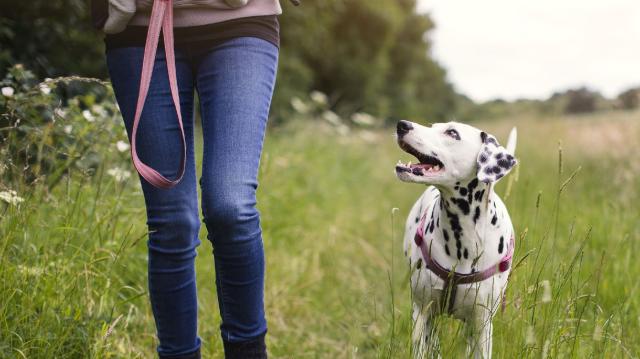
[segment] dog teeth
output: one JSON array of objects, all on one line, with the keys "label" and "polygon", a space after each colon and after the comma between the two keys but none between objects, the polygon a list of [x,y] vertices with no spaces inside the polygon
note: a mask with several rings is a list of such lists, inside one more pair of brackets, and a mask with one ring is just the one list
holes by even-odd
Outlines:
[{"label": "dog teeth", "polygon": [[411,166],[411,162],[410,160],[407,164],[407,167],[410,167]]}]

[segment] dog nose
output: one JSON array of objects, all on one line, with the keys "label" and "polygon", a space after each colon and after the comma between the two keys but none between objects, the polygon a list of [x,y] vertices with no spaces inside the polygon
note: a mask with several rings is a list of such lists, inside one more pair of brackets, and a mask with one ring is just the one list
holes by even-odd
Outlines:
[{"label": "dog nose", "polygon": [[411,123],[407,121],[402,120],[397,123],[397,135],[401,137],[403,136],[413,129],[413,127]]}]

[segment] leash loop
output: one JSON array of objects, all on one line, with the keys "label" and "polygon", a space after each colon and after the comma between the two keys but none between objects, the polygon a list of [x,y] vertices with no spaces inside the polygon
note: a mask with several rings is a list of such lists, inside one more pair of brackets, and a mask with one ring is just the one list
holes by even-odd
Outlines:
[{"label": "leash loop", "polygon": [[[155,187],[165,189],[171,188],[178,184],[184,176],[186,160],[186,143],[180,105],[176,71],[173,28],[173,5],[172,0],[155,0],[153,6],[149,24],[145,46],[139,91],[131,139],[131,152],[133,163],[139,174]],[[170,89],[174,106],[177,114],[182,144],[182,154],[179,173],[176,179],[169,180],[157,171],[140,160],[137,153],[136,139],[141,116],[148,93],[161,30],[163,35],[165,53]]]}]

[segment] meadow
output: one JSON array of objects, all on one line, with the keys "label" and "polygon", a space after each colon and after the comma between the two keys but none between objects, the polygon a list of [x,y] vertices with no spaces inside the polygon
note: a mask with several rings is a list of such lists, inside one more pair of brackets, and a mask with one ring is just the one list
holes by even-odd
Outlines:
[{"label": "meadow", "polygon": [[[391,128],[338,130],[326,121],[308,118],[270,129],[261,165],[258,205],[261,212],[267,258],[266,308],[269,322],[268,349],[272,358],[410,358],[411,317],[407,265],[402,255],[402,230],[408,210],[425,187],[398,182],[392,170],[398,159],[410,159],[396,145]],[[640,112],[605,112],[588,115],[546,117],[532,114],[472,124],[504,140],[512,125],[519,127],[518,166],[497,188],[509,209],[517,232],[515,266],[509,285],[506,310],[495,317],[493,355],[497,358],[635,358],[640,356],[640,266],[634,256],[639,248],[640,152]],[[108,174],[110,163],[103,163],[95,177],[67,178],[51,191],[41,184],[17,189],[24,202],[14,205],[0,201],[0,358],[153,358],[155,351],[154,327],[146,290],[146,241],[145,210],[137,175],[120,182]],[[223,358],[211,250],[203,224],[197,264],[203,358]],[[464,357],[464,340],[460,323],[445,317],[437,322],[444,358]]]}]

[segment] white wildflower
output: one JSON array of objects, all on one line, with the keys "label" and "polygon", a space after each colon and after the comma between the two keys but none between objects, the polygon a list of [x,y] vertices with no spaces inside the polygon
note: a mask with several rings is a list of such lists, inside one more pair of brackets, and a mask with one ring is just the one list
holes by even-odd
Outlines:
[{"label": "white wildflower", "polygon": [[303,102],[300,98],[294,96],[291,100],[291,105],[295,111],[301,114],[305,114],[309,112],[309,106]]},{"label": "white wildflower", "polygon": [[128,171],[120,168],[112,168],[107,171],[108,174],[113,177],[118,182],[122,182],[131,177],[131,172]]},{"label": "white wildflower", "polygon": [[41,275],[44,273],[44,269],[40,267],[34,267],[22,265],[21,264],[17,266],[18,271],[19,271],[23,274],[27,275],[36,276],[36,277]]},{"label": "white wildflower", "polygon": [[545,340],[543,347],[541,358],[548,358],[549,356],[550,342],[549,340]]},{"label": "white wildflower", "polygon": [[364,142],[369,143],[374,143],[377,141],[377,137],[375,133],[371,131],[367,130],[361,130],[358,135]]},{"label": "white wildflower", "polygon": [[542,303],[547,303],[551,302],[552,298],[550,281],[546,280],[542,280],[541,284],[543,291],[541,301],[542,299]]},{"label": "white wildflower", "polygon": [[322,113],[321,117],[326,121],[330,123],[335,126],[338,126],[342,124],[342,122],[340,118],[335,112],[328,110]]},{"label": "white wildflower", "polygon": [[17,205],[25,200],[23,198],[18,196],[16,191],[12,190],[7,190],[9,191],[0,191],[0,200],[12,205]]},{"label": "white wildflower", "polygon": [[100,117],[106,117],[108,114],[104,107],[101,105],[96,104],[91,107],[91,111],[96,114]]},{"label": "white wildflower", "polygon": [[361,112],[357,112],[359,113],[355,113],[351,116],[351,120],[355,123],[362,126],[370,126],[374,125],[376,121],[375,117],[367,113]]},{"label": "white wildflower", "polygon": [[603,337],[603,326],[598,322],[596,322],[596,323],[593,334],[593,340],[597,342],[601,341]]},{"label": "white wildflower", "polygon": [[54,110],[54,114],[59,117],[62,118],[63,118],[67,115],[67,111],[65,109],[61,108],[57,108]]},{"label": "white wildflower", "polygon": [[11,97],[13,96],[15,92],[13,88],[11,87],[3,87],[1,90],[3,96],[7,97]]},{"label": "white wildflower", "polygon": [[49,95],[51,92],[51,88],[45,83],[40,83],[39,86],[39,88],[42,94],[47,95]]},{"label": "white wildflower", "polygon": [[87,110],[83,110],[82,114],[85,119],[89,122],[93,122],[95,121],[95,117],[94,116],[91,112],[92,111]]},{"label": "white wildflower", "polygon": [[530,326],[527,327],[527,331],[526,333],[525,340],[526,344],[530,346],[534,346],[536,343],[535,331],[534,327],[530,325]]},{"label": "white wildflower", "polygon": [[130,146],[127,142],[119,140],[116,144],[116,148],[117,148],[119,152],[123,152],[127,151],[130,147]]},{"label": "white wildflower", "polygon": [[348,135],[350,131],[349,127],[345,125],[341,124],[337,126],[336,129],[339,135],[344,136]]},{"label": "white wildflower", "polygon": [[65,125],[63,129],[64,133],[69,134],[72,132],[72,125]]},{"label": "white wildflower", "polygon": [[311,99],[318,104],[323,105],[327,105],[328,103],[328,99],[327,95],[319,91],[312,91],[310,94]]}]

